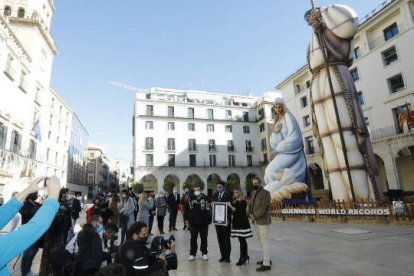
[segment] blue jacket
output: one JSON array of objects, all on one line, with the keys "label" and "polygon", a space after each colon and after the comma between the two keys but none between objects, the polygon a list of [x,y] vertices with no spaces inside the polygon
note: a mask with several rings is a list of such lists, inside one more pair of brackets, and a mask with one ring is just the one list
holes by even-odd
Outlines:
[{"label": "blue jacket", "polygon": [[[46,199],[41,207],[35,215],[28,223],[5,235],[0,235],[0,276],[6,275],[10,275],[10,272],[8,271],[7,264],[39,239],[49,228],[59,208],[59,204],[57,200],[53,199]],[[1,207],[0,208],[0,229],[4,227],[14,216],[19,211],[23,204],[14,197]]]}]

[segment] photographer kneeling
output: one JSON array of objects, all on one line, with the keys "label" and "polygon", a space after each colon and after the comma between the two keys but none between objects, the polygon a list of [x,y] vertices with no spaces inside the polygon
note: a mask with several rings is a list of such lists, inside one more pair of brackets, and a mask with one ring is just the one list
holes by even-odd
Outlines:
[{"label": "photographer kneeling", "polygon": [[[164,275],[168,275],[167,263],[166,258],[164,253],[156,254],[151,254],[147,247],[148,239],[148,226],[144,223],[139,221],[132,224],[128,230],[127,239],[120,247],[115,261],[124,265],[128,276]],[[175,253],[175,243],[172,241],[168,243],[168,249]]]}]

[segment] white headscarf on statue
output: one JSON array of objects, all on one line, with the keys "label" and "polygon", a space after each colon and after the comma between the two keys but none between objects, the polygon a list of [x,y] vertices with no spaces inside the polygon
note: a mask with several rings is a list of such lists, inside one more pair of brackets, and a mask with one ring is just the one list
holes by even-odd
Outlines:
[{"label": "white headscarf on statue", "polygon": [[279,97],[275,98],[275,99],[273,103],[272,110],[272,111],[274,114],[274,118],[275,122],[278,120],[277,115],[273,108],[275,104],[282,105],[283,107],[284,114],[285,113],[290,113],[285,103],[283,98]]}]

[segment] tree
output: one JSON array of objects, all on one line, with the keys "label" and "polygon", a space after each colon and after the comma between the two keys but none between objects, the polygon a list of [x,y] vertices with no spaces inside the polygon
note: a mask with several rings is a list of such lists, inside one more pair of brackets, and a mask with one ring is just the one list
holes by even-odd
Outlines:
[{"label": "tree", "polygon": [[232,179],[228,180],[225,184],[226,190],[232,192],[235,187],[240,188],[240,184],[238,180],[234,179]]},{"label": "tree", "polygon": [[195,186],[196,187],[200,187],[202,191],[203,190],[205,185],[203,181],[197,175],[193,175],[188,177],[187,178],[183,186],[185,190],[185,188],[190,188],[188,189],[193,190]]},{"label": "tree", "polygon": [[141,183],[137,182],[132,185],[132,189],[135,194],[139,194],[143,192],[144,190],[144,185]]},{"label": "tree", "polygon": [[249,178],[246,179],[245,186],[247,194],[248,197],[250,194],[253,190],[252,178],[247,177]]},{"label": "tree", "polygon": [[172,193],[173,188],[175,187],[175,183],[173,181],[167,180],[165,181],[164,182],[163,189],[168,193]]}]

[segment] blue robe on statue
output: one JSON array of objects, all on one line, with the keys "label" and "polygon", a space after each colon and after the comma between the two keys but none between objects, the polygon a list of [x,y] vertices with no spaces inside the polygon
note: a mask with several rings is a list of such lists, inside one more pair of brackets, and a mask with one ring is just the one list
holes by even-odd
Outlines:
[{"label": "blue robe on statue", "polygon": [[286,112],[282,124],[282,128],[278,134],[272,132],[270,139],[270,144],[272,148],[276,153],[275,158],[270,162],[265,171],[264,180],[266,184],[265,189],[271,193],[279,189],[285,185],[291,184],[295,182],[305,182],[306,172],[307,167],[303,150],[303,142],[300,128],[296,120],[291,113]]}]

